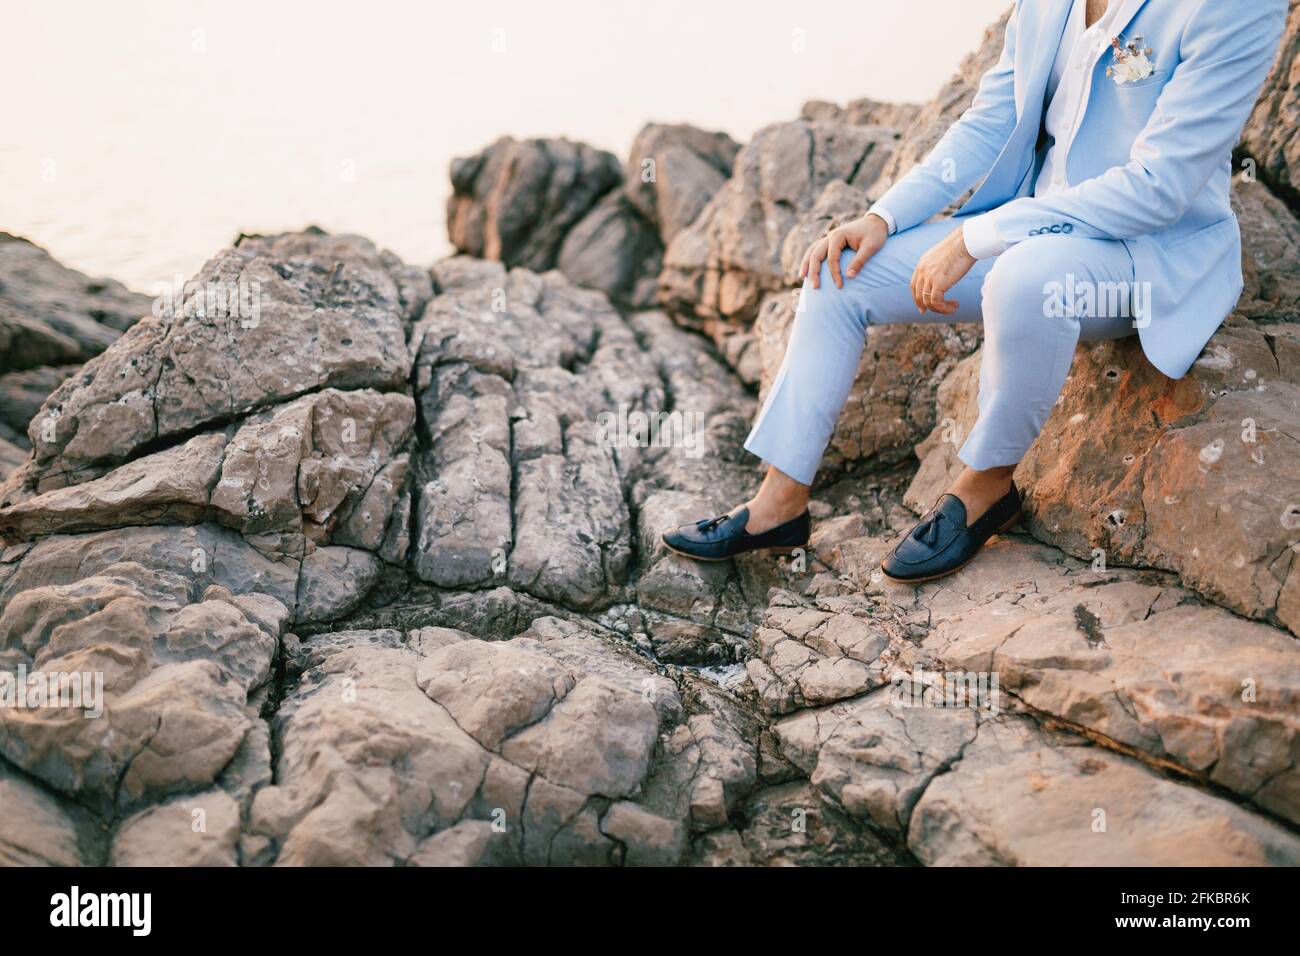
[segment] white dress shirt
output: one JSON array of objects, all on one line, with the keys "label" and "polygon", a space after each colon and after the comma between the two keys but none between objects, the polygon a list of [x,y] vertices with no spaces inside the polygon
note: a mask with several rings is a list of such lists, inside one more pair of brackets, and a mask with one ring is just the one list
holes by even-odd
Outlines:
[{"label": "white dress shirt", "polygon": [[[1112,0],[1106,11],[1091,28],[1086,27],[1087,0],[1074,0],[1056,56],[1047,88],[1048,107],[1045,113],[1044,124],[1049,147],[1034,187],[1034,195],[1042,197],[1070,187],[1066,165],[1069,149],[1086,107],[1091,78],[1100,58],[1110,46],[1109,27],[1117,14],[1120,4]],[[968,218],[963,225],[963,237],[969,253],[977,260],[1002,254],[1009,246],[997,233],[995,225],[987,214]],[[868,211],[885,220],[892,235],[896,230],[896,219],[877,203]]]}]

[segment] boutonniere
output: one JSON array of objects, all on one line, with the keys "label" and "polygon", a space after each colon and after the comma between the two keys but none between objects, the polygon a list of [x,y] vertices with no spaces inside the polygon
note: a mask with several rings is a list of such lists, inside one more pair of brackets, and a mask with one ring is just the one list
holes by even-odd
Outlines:
[{"label": "boutonniere", "polygon": [[1151,59],[1152,49],[1143,45],[1141,35],[1127,42],[1121,36],[1111,39],[1114,63],[1106,68],[1106,75],[1114,80],[1117,85],[1123,85],[1145,79],[1153,74],[1155,67]]}]

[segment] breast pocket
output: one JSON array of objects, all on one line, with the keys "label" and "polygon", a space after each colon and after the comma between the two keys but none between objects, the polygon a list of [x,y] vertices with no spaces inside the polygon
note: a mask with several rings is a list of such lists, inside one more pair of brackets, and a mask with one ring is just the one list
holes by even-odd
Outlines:
[{"label": "breast pocket", "polygon": [[1150,76],[1138,81],[1120,84],[1110,80],[1115,85],[1116,89],[1121,95],[1147,89],[1154,86],[1162,86],[1168,78],[1168,71],[1157,70]]}]

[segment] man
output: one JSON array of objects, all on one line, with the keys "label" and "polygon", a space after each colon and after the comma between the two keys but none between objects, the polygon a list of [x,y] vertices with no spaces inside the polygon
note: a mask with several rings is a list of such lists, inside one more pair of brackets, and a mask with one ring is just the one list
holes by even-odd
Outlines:
[{"label": "man", "polygon": [[[1287,12],[1287,0],[1017,0],[1008,23],[1001,58],[983,78],[971,106],[930,153],[860,219],[833,230],[808,250],[801,270],[805,283],[785,358],[745,447],[770,465],[758,495],[732,512],[664,534],[668,548],[699,560],[722,560],[750,550],[784,551],[807,544],[809,488],[855,376],[868,325],[923,321],[984,321],[978,421],[957,453],[966,467],[949,490],[882,562],[883,571],[894,580],[918,582],[954,572],[971,560],[986,541],[1020,518],[1020,498],[1011,476],[1051,411],[1067,375],[1077,342],[1138,334],[1146,359],[1170,378],[1183,376],[1237,300],[1242,288],[1240,234],[1230,203],[1231,153],[1276,53]],[[927,222],[981,180],[979,187],[953,219]]]}]

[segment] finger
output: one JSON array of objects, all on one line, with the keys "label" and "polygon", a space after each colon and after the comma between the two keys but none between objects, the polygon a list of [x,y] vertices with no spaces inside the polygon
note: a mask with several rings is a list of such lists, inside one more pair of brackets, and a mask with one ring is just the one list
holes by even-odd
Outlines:
[{"label": "finger", "polygon": [[944,314],[944,303],[943,294],[939,291],[937,286],[931,281],[927,283],[923,289],[922,298],[926,311],[932,311],[938,314]]},{"label": "finger", "polygon": [[959,307],[959,303],[953,300],[949,300],[940,295],[935,297],[939,300],[931,304],[932,310],[945,315],[952,315]]},{"label": "finger", "polygon": [[922,296],[925,280],[919,269],[913,273],[913,275],[910,286],[912,296],[919,312],[923,314],[925,310]]},{"label": "finger", "polygon": [[837,288],[843,288],[843,283],[840,268],[840,254],[845,244],[843,236],[837,233],[833,233],[830,238],[827,254],[829,270]]},{"label": "finger", "polygon": [[940,315],[950,315],[957,310],[957,303],[944,298],[942,293],[931,293],[926,302],[931,312],[936,312]]},{"label": "finger", "polygon": [[869,248],[867,243],[864,242],[859,244],[855,255],[849,264],[846,275],[850,278],[855,277],[871,255]]},{"label": "finger", "polygon": [[944,297],[931,277],[926,276],[920,289],[923,311],[933,311],[940,314]]},{"label": "finger", "polygon": [[821,263],[824,257],[824,252],[826,245],[826,240],[822,239],[815,243],[809,253],[810,258],[809,269],[809,277],[814,288],[820,288],[820,269]]},{"label": "finger", "polygon": [[797,276],[801,279],[807,278],[809,261],[811,254],[812,248],[810,245],[809,249],[802,258],[800,268]]}]

